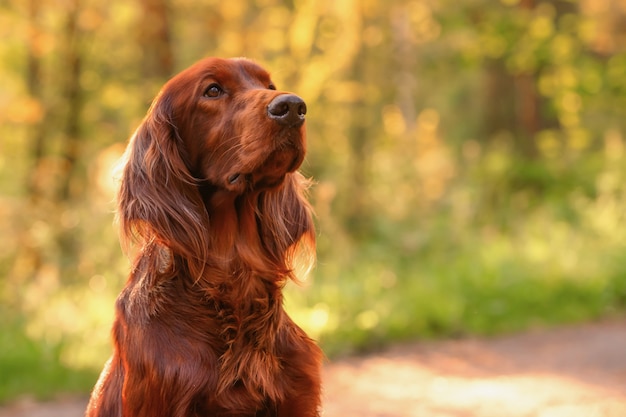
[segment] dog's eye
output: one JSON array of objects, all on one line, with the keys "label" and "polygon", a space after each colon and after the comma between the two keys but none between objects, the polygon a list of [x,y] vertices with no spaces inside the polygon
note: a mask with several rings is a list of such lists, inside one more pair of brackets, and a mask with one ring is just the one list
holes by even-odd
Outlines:
[{"label": "dog's eye", "polygon": [[268,89],[272,90],[276,90],[276,86],[272,83],[270,83],[268,87]]},{"label": "dog's eye", "polygon": [[224,90],[218,84],[214,83],[213,83],[206,89],[204,93],[204,97],[211,98],[217,98],[221,96],[224,92]]}]

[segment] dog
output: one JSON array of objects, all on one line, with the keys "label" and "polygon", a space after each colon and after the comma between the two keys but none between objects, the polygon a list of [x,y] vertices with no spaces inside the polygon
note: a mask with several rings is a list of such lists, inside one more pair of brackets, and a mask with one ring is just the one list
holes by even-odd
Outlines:
[{"label": "dog", "polygon": [[297,279],[294,271],[300,262],[310,266],[314,260],[315,235],[311,208],[305,196],[309,183],[298,171],[306,152],[305,116],[307,111],[306,103],[295,94],[277,90],[268,73],[255,62],[245,59],[206,58],[172,78],[160,91],[127,147],[118,198],[118,217],[121,241],[127,250],[132,247],[132,267],[127,283],[117,299],[112,335],[113,351],[92,393],[85,416],[91,417],[319,417],[321,402],[321,349],[284,312],[282,290],[287,281]]}]

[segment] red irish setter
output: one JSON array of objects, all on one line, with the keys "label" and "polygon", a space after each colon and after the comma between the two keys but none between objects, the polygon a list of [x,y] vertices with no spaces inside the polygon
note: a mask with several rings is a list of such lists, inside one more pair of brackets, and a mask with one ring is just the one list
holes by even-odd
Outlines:
[{"label": "red irish setter", "polygon": [[116,315],[112,331],[114,350],[95,387],[85,415],[92,417],[185,417],[189,416],[234,417],[313,417],[319,415],[321,350],[283,311],[281,289],[294,274],[296,260],[313,259],[314,237],[311,209],[304,196],[307,183],[297,171],[305,156],[305,102],[294,94],[278,91],[265,70],[249,60],[206,58],[176,76],[164,86],[128,146],[118,199],[118,215],[123,243],[136,242],[132,272],[116,303]]}]

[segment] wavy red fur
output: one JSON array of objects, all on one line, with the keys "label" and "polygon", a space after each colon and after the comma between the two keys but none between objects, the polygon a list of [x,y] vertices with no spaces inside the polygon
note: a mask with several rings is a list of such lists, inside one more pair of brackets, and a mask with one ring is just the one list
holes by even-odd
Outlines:
[{"label": "wavy red fur", "polygon": [[135,247],[131,274],[117,301],[113,331],[113,353],[93,391],[86,413],[88,417],[287,416],[319,416],[321,351],[287,315],[282,306],[282,287],[294,274],[296,260],[312,264],[315,243],[311,209],[304,196],[309,183],[297,171],[307,149],[303,119],[307,108],[298,96],[275,90],[267,72],[249,60],[206,58],[170,80],[155,99],[147,115],[129,143],[118,198],[118,217],[123,245]]}]

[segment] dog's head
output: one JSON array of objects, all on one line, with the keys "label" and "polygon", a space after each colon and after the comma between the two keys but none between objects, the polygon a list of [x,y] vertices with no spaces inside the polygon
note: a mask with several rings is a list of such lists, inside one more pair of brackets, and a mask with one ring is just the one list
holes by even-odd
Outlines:
[{"label": "dog's head", "polygon": [[[254,62],[244,59],[206,58],[171,79],[156,97],[146,117],[130,142],[119,197],[119,215],[123,236],[134,236],[145,242],[156,241],[192,264],[197,274],[204,269],[218,245],[239,247],[239,256],[250,259],[261,256],[263,261],[255,261],[254,269],[273,269],[289,274],[294,249],[304,236],[312,248],[313,228],[310,208],[303,195],[307,183],[297,171],[303,161],[306,150],[305,125],[306,103],[292,93],[278,91],[267,72]],[[220,214],[232,210],[234,229],[217,236],[212,234],[211,217],[219,208]]]}]

